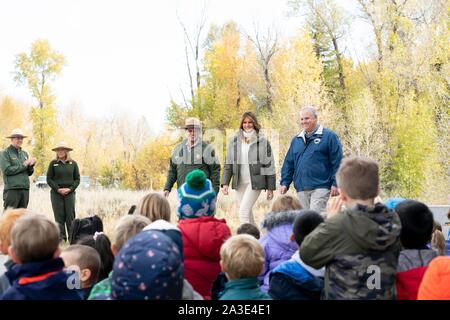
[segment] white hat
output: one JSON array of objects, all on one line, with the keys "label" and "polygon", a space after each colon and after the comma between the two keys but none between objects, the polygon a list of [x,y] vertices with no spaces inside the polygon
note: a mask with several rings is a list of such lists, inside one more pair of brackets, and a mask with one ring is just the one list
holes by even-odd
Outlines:
[{"label": "white hat", "polygon": [[64,149],[68,151],[72,151],[73,149],[69,147],[67,143],[63,141],[60,141],[57,146],[58,147],[53,148],[52,151],[57,151],[59,149]]},{"label": "white hat", "polygon": [[18,128],[14,129],[13,129],[10,135],[11,136],[5,137],[8,138],[16,138],[20,137],[24,138],[28,137],[24,135],[22,130]]},{"label": "white hat", "polygon": [[185,129],[186,129],[190,127],[196,127],[201,128],[201,121],[199,119],[194,117],[190,117],[185,120]]}]

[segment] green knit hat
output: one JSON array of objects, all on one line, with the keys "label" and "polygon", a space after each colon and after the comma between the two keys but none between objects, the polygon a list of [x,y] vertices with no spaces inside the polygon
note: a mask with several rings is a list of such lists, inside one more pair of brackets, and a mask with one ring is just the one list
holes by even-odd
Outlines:
[{"label": "green knit hat", "polygon": [[177,210],[177,214],[180,219],[196,218],[201,217],[213,216],[215,211],[216,201],[216,192],[215,192],[211,181],[207,179],[206,175],[202,170],[196,169],[189,173],[186,178],[186,182],[178,189],[179,204]]},{"label": "green knit hat", "polygon": [[190,188],[197,190],[199,190],[205,188],[206,179],[207,179],[206,175],[203,170],[198,169],[196,169],[192,171],[186,176],[186,182]]}]

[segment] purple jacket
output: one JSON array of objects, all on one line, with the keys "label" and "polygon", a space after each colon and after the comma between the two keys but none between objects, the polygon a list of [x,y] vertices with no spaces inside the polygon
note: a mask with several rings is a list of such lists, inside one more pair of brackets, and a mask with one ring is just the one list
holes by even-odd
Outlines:
[{"label": "purple jacket", "polygon": [[261,289],[265,292],[267,292],[269,288],[269,276],[271,271],[281,263],[290,259],[294,253],[298,250],[298,246],[295,241],[291,241],[290,237],[292,233],[292,229],[295,218],[299,213],[299,211],[289,211],[285,212],[274,212],[267,214],[262,223],[262,227],[267,229],[267,233],[259,240],[264,250],[265,257],[263,273],[259,276],[259,280],[263,282]]}]

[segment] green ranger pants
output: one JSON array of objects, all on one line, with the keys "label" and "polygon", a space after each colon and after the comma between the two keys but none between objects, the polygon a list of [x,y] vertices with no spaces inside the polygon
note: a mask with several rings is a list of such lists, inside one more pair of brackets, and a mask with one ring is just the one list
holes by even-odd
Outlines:
[{"label": "green ranger pants", "polygon": [[27,208],[29,200],[29,190],[27,189],[12,189],[8,190],[3,191],[3,199],[4,209],[11,208]]},{"label": "green ranger pants", "polygon": [[65,196],[63,196],[52,190],[51,193],[51,202],[55,220],[58,225],[60,232],[60,240],[67,240],[66,233],[66,229],[70,240],[71,231],[71,227],[72,223],[75,218],[75,192],[72,192]]}]

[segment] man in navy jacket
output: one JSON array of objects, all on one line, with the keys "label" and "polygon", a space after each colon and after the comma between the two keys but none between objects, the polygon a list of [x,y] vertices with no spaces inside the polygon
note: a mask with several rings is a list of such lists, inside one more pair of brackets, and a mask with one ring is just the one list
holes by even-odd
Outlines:
[{"label": "man in navy jacket", "polygon": [[342,148],[338,136],[332,131],[319,124],[316,109],[312,106],[306,106],[301,109],[300,114],[300,122],[303,129],[300,134],[296,136],[292,139],[290,147],[286,155],[281,172],[281,194],[285,194],[292,182],[293,182],[303,209],[309,209],[324,213],[327,201],[330,194],[334,196],[338,195],[338,191],[335,176],[340,164],[342,157]]}]

